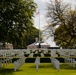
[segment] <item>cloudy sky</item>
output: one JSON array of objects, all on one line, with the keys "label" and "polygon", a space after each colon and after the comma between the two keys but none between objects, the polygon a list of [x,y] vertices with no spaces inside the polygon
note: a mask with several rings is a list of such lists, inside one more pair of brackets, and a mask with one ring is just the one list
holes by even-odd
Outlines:
[{"label": "cloudy sky", "polygon": [[[38,7],[37,12],[40,8],[40,26],[41,30],[47,23],[46,22],[45,13],[46,15],[46,10],[47,2],[49,2],[49,0],[34,0],[38,5]],[[39,28],[39,15],[36,15],[35,13],[34,24],[37,28]],[[69,3],[73,5],[72,6],[73,8],[75,4],[76,6],[76,1],[74,0],[62,0]]]},{"label": "cloudy sky", "polygon": [[[47,25],[46,18],[45,18],[45,15],[46,15],[46,6],[47,6],[47,2],[49,2],[49,0],[34,0],[37,4],[38,5],[37,13],[39,11],[40,8],[40,29],[43,29],[45,25],[46,26]],[[34,24],[36,28],[39,28],[39,15],[37,15],[35,13]],[[65,2],[72,4],[72,7],[74,7],[74,5],[76,5],[76,0],[63,0]],[[51,44],[51,46],[55,46],[55,43],[53,42],[52,38],[49,38],[46,42],[50,43]],[[51,41],[49,42],[49,41]],[[51,44],[52,43],[52,44]]]}]

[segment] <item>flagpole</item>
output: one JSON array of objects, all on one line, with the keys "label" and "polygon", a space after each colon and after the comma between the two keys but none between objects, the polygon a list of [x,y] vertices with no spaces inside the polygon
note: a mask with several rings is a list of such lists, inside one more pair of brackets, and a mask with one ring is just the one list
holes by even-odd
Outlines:
[{"label": "flagpole", "polygon": [[37,14],[39,14],[39,44],[38,48],[41,48],[40,39],[40,8],[39,11]]},{"label": "flagpole", "polygon": [[40,42],[40,8],[39,10],[39,44]]}]

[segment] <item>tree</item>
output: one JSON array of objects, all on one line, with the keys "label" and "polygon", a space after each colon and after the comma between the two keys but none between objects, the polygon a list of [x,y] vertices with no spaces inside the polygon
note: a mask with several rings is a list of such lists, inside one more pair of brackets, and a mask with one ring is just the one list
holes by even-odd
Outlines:
[{"label": "tree", "polygon": [[[75,46],[76,44],[75,42],[72,46],[73,40],[75,40],[76,41],[75,39],[76,35],[76,9],[72,10],[70,5],[65,3],[61,0],[53,0],[55,1],[50,0],[50,3],[48,3],[47,8],[48,11],[46,17],[48,18],[47,22],[49,23],[49,27],[55,27],[53,28],[57,30],[55,30],[55,33],[53,32],[55,38],[53,39],[57,42],[55,43],[62,47],[65,46],[65,48],[70,48],[71,46],[71,48]],[[58,27],[58,29],[56,29],[56,27],[57,25]]]},{"label": "tree", "polygon": [[[56,29],[54,35],[54,40],[56,43],[58,45],[63,48],[75,48],[76,46],[76,37],[73,37],[71,41],[71,37],[68,33],[66,29],[65,31],[65,27],[62,25],[57,28]],[[68,25],[68,27],[69,27],[69,26]]]},{"label": "tree", "polygon": [[[25,33],[27,33],[25,38],[26,44],[27,45],[31,44],[32,43],[36,42],[35,39],[37,37],[39,37],[39,30],[37,29],[33,26],[31,26],[31,28],[30,26],[28,30],[27,28],[27,32]],[[28,34],[28,35],[27,36],[27,34]]]},{"label": "tree", "polygon": [[35,11],[37,6],[36,3],[35,4],[33,0],[0,0],[0,42],[4,42],[2,43],[8,42],[13,44],[14,46],[14,48],[23,48],[23,47],[25,43],[24,42],[26,41],[24,41],[26,37],[25,36],[26,34],[29,35],[25,32],[27,32],[27,30],[29,27],[30,25],[32,28],[33,24],[33,18],[34,16],[33,15]]}]

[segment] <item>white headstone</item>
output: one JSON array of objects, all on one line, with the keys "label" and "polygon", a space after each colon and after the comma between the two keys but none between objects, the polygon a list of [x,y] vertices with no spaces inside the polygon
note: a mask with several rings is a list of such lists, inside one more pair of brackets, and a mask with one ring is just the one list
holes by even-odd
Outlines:
[{"label": "white headstone", "polygon": [[40,58],[38,57],[35,59],[36,71],[38,71],[38,69],[40,62]]},{"label": "white headstone", "polygon": [[57,59],[53,58],[51,58],[51,61],[55,68],[59,71],[60,69],[60,63]]},{"label": "white headstone", "polygon": [[29,56],[29,57],[33,57],[33,53],[32,52]]},{"label": "white headstone", "polygon": [[55,57],[56,55],[56,50],[51,50],[51,57]]},{"label": "white headstone", "polygon": [[41,57],[44,57],[44,55],[45,54],[41,53]]}]

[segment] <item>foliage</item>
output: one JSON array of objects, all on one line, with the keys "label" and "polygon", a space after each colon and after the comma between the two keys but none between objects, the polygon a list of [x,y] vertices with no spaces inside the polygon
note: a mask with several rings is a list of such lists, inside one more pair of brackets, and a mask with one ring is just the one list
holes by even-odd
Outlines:
[{"label": "foliage", "polygon": [[[29,31],[28,33],[27,30],[28,28],[30,30],[31,29],[33,32],[34,30],[32,30],[33,29],[34,29],[36,28],[33,28],[33,19],[34,16],[33,15],[35,11],[37,6],[36,3],[35,4],[33,0],[0,0],[0,33],[1,31],[0,36],[0,42],[4,42],[2,43],[8,42],[13,44],[14,48],[22,48],[26,46],[26,43],[24,42],[29,41],[30,40],[27,40],[25,41],[26,35],[28,35]],[[37,36],[37,32],[36,35],[33,35],[34,37]],[[32,28],[32,29],[30,28],[30,29],[29,28],[30,25]],[[31,36],[30,34],[29,36]]]},{"label": "foliage", "polygon": [[[72,10],[71,6],[69,5],[71,4],[67,4],[65,3],[61,0],[53,0],[55,1],[50,0],[50,3],[48,3],[47,8],[48,11],[46,17],[47,17],[47,21],[49,25],[49,27],[54,27],[52,28],[57,30],[53,30],[52,35],[53,33],[55,38],[54,39],[56,42],[56,44],[62,47],[67,48],[71,48],[75,47],[76,43],[73,41],[76,41],[75,36],[76,38],[76,9]],[[56,29],[57,27],[58,25],[58,29]]]},{"label": "foliage", "polygon": [[[54,40],[58,46],[59,44],[60,47],[67,48],[75,48],[76,42],[76,37],[73,37],[71,41],[71,37],[68,33],[66,29],[65,31],[65,27],[62,25],[57,28],[56,29],[54,35]],[[69,28],[69,25],[68,26]]]},{"label": "foliage", "polygon": [[[37,29],[33,26],[32,26],[28,28],[26,34],[27,32],[25,40],[26,41],[26,45],[28,45],[35,42],[36,41],[35,38],[39,36],[39,30]],[[27,36],[27,34],[28,34],[28,35]]]}]

